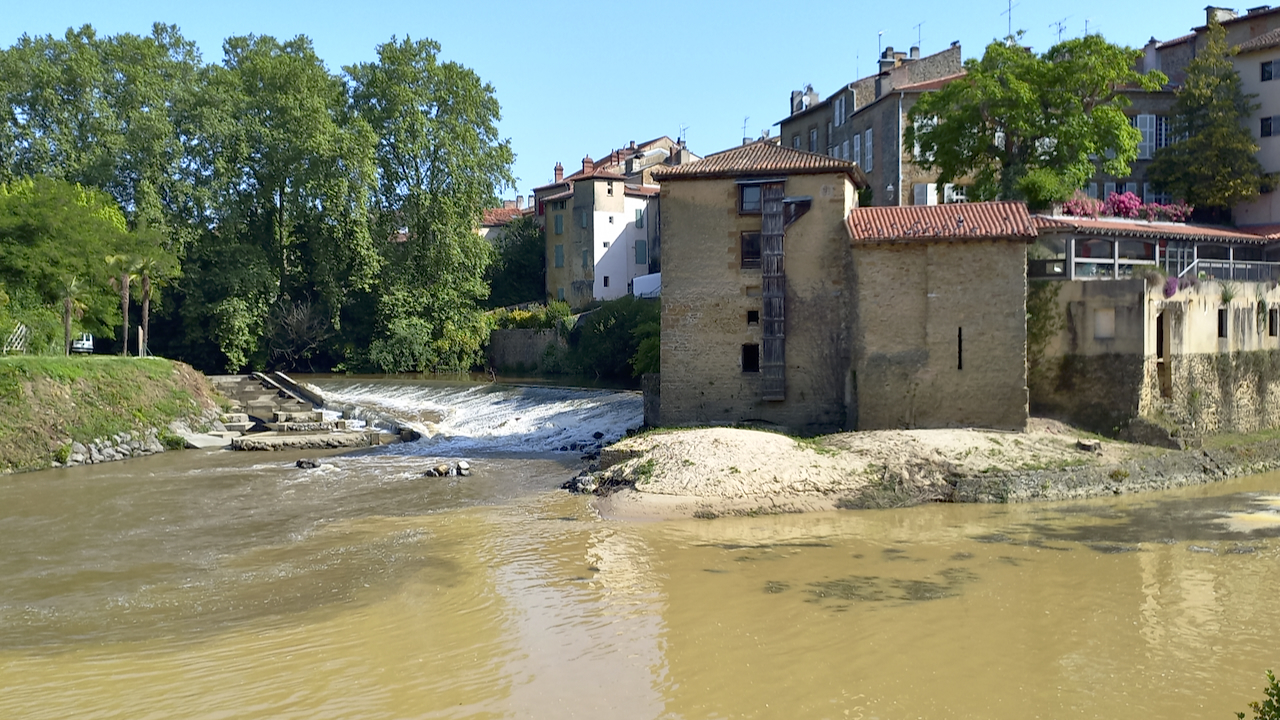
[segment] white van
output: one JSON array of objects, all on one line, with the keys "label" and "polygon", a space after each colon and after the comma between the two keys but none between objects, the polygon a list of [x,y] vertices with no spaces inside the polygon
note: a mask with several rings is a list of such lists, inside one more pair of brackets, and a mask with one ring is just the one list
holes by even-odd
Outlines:
[{"label": "white van", "polygon": [[87,333],[82,333],[79,337],[72,340],[71,347],[71,352],[76,353],[93,353],[94,349],[93,336]]}]

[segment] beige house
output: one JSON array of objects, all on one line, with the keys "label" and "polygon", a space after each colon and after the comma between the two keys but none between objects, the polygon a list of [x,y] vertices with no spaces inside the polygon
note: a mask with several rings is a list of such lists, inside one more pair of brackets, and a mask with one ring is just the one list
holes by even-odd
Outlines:
[{"label": "beige house", "polygon": [[660,174],[665,222],[660,423],[667,425],[766,422],[798,431],[977,425],[1021,429],[1027,418],[1025,359],[1025,245],[1037,235],[1023,204],[1004,203],[898,208],[857,208],[857,191],[866,181],[854,164],[760,140]]}]

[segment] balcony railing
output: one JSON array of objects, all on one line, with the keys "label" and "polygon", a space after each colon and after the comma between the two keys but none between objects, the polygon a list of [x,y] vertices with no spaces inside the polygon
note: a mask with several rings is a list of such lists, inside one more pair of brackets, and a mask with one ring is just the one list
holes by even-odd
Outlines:
[{"label": "balcony railing", "polygon": [[1201,258],[1194,261],[1179,273],[1177,277],[1199,277],[1202,272],[1209,279],[1240,281],[1265,281],[1280,280],[1280,263],[1273,262],[1207,259]]}]

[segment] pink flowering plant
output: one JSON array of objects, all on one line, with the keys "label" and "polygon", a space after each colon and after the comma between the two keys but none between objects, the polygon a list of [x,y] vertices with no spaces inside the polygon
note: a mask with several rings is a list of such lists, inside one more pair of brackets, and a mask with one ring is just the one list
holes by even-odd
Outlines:
[{"label": "pink flowering plant", "polygon": [[1092,198],[1078,190],[1071,199],[1063,203],[1063,211],[1070,216],[1096,218],[1105,216],[1156,221],[1185,222],[1190,218],[1192,209],[1189,205],[1182,203],[1165,204],[1157,203],[1143,203],[1136,194],[1129,192],[1109,194],[1105,201]]}]

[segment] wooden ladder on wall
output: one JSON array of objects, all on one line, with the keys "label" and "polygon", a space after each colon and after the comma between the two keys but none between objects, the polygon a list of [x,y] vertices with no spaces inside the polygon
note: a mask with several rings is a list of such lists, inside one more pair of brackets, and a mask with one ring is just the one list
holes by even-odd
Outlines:
[{"label": "wooden ladder on wall", "polygon": [[763,399],[767,401],[783,401],[786,396],[785,361],[785,300],[786,288],[784,258],[784,182],[763,184],[761,252],[763,289],[763,305],[762,309],[763,339],[761,363]]}]

